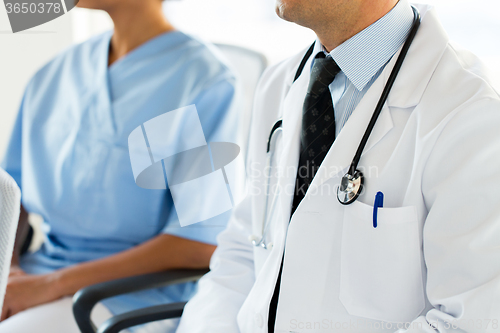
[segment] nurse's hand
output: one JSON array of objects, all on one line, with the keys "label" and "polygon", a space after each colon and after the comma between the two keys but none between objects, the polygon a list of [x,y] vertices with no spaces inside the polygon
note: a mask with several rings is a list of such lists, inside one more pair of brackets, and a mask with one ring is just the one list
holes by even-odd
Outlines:
[{"label": "nurse's hand", "polygon": [[17,276],[26,275],[26,273],[20,267],[16,265],[12,265],[10,268],[9,275],[9,277]]},{"label": "nurse's hand", "polygon": [[53,301],[61,297],[57,287],[57,278],[55,274],[39,275],[30,275],[23,273],[15,275],[9,277],[1,318],[2,321],[26,309]]}]

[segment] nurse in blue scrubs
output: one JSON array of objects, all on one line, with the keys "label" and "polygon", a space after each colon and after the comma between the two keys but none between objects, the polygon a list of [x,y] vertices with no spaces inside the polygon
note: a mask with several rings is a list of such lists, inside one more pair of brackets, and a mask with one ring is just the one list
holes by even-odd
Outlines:
[{"label": "nurse in blue scrubs", "polygon": [[[198,40],[175,29],[162,15],[162,0],[80,0],[79,6],[105,10],[112,18],[116,29],[73,47],[55,58],[37,73],[27,86],[8,149],[2,165],[21,187],[23,212],[19,229],[19,240],[25,228],[27,212],[43,216],[44,244],[37,252],[19,256],[20,241],[16,247],[0,325],[0,332],[36,332],[67,333],[78,332],[71,313],[71,295],[85,286],[119,278],[177,268],[206,268],[215,247],[217,234],[224,229],[230,212],[191,226],[181,228],[168,190],[146,190],[135,185],[127,145],[128,135],[144,122],[164,113],[192,104],[196,105],[207,142],[214,141],[236,142],[237,121],[234,105],[235,78],[211,47]],[[99,305],[94,314],[100,322],[111,315],[145,306],[189,299],[195,289],[193,284],[140,292],[111,299]],[[160,323],[156,330],[149,328],[148,332],[166,332],[174,328]],[[191,129],[178,127],[179,133]]]}]

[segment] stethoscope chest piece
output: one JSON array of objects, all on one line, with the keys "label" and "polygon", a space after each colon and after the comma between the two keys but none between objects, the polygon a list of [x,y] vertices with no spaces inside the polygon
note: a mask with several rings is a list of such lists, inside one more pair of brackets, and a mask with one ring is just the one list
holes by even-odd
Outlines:
[{"label": "stethoscope chest piece", "polygon": [[358,198],[362,191],[364,182],[364,177],[361,172],[356,170],[353,175],[348,174],[350,173],[345,174],[342,178],[341,183],[337,190],[337,196],[340,203],[344,205],[348,205],[354,202]]}]

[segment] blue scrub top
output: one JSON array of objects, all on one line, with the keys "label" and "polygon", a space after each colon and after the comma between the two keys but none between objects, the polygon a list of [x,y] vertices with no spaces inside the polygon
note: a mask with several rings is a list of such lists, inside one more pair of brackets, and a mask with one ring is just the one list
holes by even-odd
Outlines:
[{"label": "blue scrub top", "polygon": [[[215,141],[236,142],[238,120],[233,101],[235,94],[235,78],[213,48],[183,33],[176,31],[161,35],[149,41],[108,67],[108,53],[112,32],[105,33],[70,49],[57,57],[39,71],[30,82],[26,90],[7,152],[2,165],[22,188],[22,203],[28,211],[42,216],[45,240],[40,250],[22,257],[21,265],[28,273],[39,274],[118,253],[164,233],[206,243],[216,244],[216,236],[226,225],[230,212],[191,226],[181,228],[168,190],[149,190],[138,187],[135,183],[128,151],[128,137],[132,130],[158,115],[192,104],[196,105],[207,142]],[[105,302],[112,312],[118,313],[144,306],[189,299],[195,285],[188,284],[117,297]],[[179,133],[190,128],[178,128]]]}]

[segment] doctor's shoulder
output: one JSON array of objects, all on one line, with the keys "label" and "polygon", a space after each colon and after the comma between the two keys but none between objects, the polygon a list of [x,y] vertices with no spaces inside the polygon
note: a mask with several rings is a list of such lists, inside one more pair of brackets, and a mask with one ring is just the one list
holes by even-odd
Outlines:
[{"label": "doctor's shoulder", "polygon": [[420,101],[414,111],[419,113],[425,121],[438,127],[445,126],[454,118],[460,117],[465,119],[469,116],[474,117],[481,117],[482,113],[496,110],[496,117],[500,117],[500,109],[498,109],[500,98],[497,88],[493,85],[488,68],[475,54],[450,41],[445,49],[437,65],[430,78]]}]

